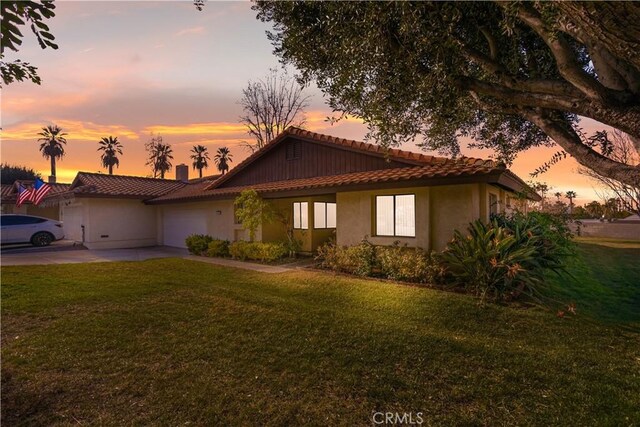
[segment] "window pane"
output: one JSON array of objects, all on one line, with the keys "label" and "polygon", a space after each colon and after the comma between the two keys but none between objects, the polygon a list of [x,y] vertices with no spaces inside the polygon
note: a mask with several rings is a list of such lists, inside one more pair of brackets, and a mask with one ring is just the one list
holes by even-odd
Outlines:
[{"label": "window pane", "polygon": [[326,227],[326,203],[320,202],[314,202],[314,228],[322,229]]},{"label": "window pane", "polygon": [[303,229],[308,229],[308,202],[301,202],[300,205],[300,228]]},{"label": "window pane", "polygon": [[298,202],[294,202],[293,205],[293,225],[294,229],[299,229],[301,224],[300,209],[300,203]]},{"label": "window pane", "polygon": [[393,196],[376,196],[376,235],[383,236],[392,236],[394,233],[394,214],[393,210],[394,200]]},{"label": "window pane", "polygon": [[415,237],[415,195],[397,195],[395,201],[395,226],[396,236],[400,236]]},{"label": "window pane", "polygon": [[326,206],[326,227],[329,228],[336,228],[336,203],[327,203]]}]

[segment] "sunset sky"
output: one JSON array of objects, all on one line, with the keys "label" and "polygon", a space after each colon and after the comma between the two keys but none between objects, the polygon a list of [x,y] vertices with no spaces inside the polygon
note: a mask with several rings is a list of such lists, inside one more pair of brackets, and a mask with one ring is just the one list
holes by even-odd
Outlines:
[{"label": "sunset sky", "polygon": [[[58,164],[58,182],[70,182],[78,171],[101,171],[96,141],[105,136],[116,135],[125,147],[119,168],[114,173],[148,176],[151,172],[145,165],[144,143],[152,132],[160,135],[174,147],[174,164],[189,163],[189,150],[195,144],[204,144],[212,153],[220,146],[230,146],[236,164],[249,154],[240,145],[248,136],[238,121],[241,111],[238,101],[248,81],[261,78],[272,68],[280,66],[265,35],[268,26],[256,20],[249,2],[208,2],[203,11],[199,13],[190,2],[57,2],[55,17],[48,22],[59,46],[58,50],[40,49],[32,33],[26,28],[22,49],[17,53],[7,52],[7,60],[20,59],[38,66],[43,85],[16,82],[2,89],[2,162],[30,166],[48,177],[50,164],[38,152],[37,134],[42,126],[55,123],[68,133],[67,155]],[[353,119],[332,126],[323,120],[331,113],[318,89],[312,87],[307,90],[313,96],[306,127],[310,130],[351,139],[363,139],[366,130],[363,124]],[[553,186],[553,192],[573,190],[578,193],[578,203],[598,198],[591,181],[576,172],[577,164],[569,158],[539,179]],[[551,156],[558,148],[530,150],[521,154],[512,166],[512,170],[525,180],[529,180],[529,173]],[[604,127],[586,119],[581,125],[589,132]],[[492,153],[465,149],[464,155],[487,157]],[[206,174],[216,173],[212,164]],[[406,145],[404,149],[417,149]]]}]

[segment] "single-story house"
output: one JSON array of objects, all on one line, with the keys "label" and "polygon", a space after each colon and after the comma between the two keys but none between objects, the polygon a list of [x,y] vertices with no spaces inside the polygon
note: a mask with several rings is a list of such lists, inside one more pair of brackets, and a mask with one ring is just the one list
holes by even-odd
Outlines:
[{"label": "single-story house", "polygon": [[[388,245],[398,241],[409,246],[439,250],[444,248],[456,229],[465,229],[469,222],[479,218],[487,220],[491,213],[506,212],[520,202],[519,194],[538,201],[540,197],[523,181],[501,164],[490,160],[467,158],[451,159],[395,149],[388,150],[376,145],[319,134],[291,127],[224,175],[188,181],[184,165],[179,165],[181,180],[158,179],[79,172],[66,194],[60,195],[62,214],[67,237],[83,242],[88,248],[117,248],[156,245],[185,247],[185,237],[195,233],[233,241],[248,238],[247,233],[238,222],[234,210],[234,200],[243,190],[252,189],[290,219],[294,236],[302,242],[302,251],[310,252],[332,237],[341,245],[357,245],[365,236],[374,244]],[[286,231],[282,223],[265,223],[258,229],[256,239],[260,241],[285,240]]]},{"label": "single-story house", "polygon": [[19,180],[11,184],[1,184],[1,195],[0,204],[2,214],[24,214],[38,216],[58,220],[60,219],[59,196],[69,190],[70,184],[50,183],[51,189],[42,201],[37,206],[28,201],[24,203],[19,207],[15,206],[18,193],[18,188],[21,183],[26,188],[32,187],[34,180]]}]

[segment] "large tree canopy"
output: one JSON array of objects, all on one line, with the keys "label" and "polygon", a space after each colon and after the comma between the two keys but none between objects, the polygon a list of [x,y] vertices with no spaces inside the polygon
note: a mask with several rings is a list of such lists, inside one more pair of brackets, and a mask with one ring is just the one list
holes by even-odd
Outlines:
[{"label": "large tree canopy", "polygon": [[640,179],[640,168],[607,157],[600,145],[582,138],[577,124],[580,116],[587,117],[628,133],[640,149],[640,5],[636,3],[512,2],[258,2],[254,6],[260,20],[274,23],[274,31],[268,35],[283,62],[292,64],[300,70],[303,80],[314,80],[328,96],[330,105],[334,110],[360,117],[370,124],[371,136],[383,144],[395,145],[422,135],[424,147],[459,154],[458,136],[472,136],[479,146],[493,149],[508,163],[519,152],[531,147],[556,143],[583,165],[604,176],[636,185]]}]

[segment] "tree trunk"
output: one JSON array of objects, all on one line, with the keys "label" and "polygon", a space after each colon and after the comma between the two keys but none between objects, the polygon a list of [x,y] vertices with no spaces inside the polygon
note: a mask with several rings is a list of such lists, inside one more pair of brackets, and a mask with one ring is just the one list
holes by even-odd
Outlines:
[{"label": "tree trunk", "polygon": [[199,178],[202,178],[202,167],[198,168],[199,170]]},{"label": "tree trunk", "polygon": [[109,166],[108,172],[109,170],[109,175],[112,175],[113,173],[113,166],[111,163]]},{"label": "tree trunk", "polygon": [[51,171],[51,175],[55,177],[56,175],[56,160],[54,155],[50,156]]}]

